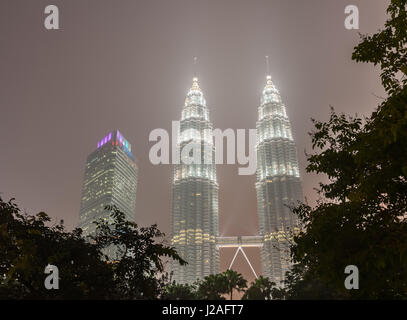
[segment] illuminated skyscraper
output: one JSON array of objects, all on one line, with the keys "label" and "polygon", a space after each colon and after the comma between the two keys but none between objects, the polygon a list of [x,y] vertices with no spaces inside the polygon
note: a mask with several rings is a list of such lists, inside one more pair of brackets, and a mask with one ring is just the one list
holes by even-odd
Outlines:
[{"label": "illuminated skyscraper", "polygon": [[[219,255],[216,245],[216,238],[218,234],[218,185],[216,179],[216,167],[214,163],[214,149],[212,137],[212,125],[209,119],[209,112],[202,92],[198,84],[198,79],[194,77],[192,86],[187,95],[183,109],[177,146],[183,151],[184,147],[189,150],[188,146],[196,151],[200,151],[201,164],[194,163],[186,165],[184,160],[174,166],[174,172],[172,190],[172,243],[182,258],[189,263],[185,266],[180,266],[178,262],[173,261],[171,266],[174,280],[180,283],[191,283],[210,274],[219,273]],[[181,153],[179,158],[185,160]],[[192,153],[187,152],[186,158]]]},{"label": "illuminated skyscraper", "polygon": [[261,103],[258,108],[257,135],[257,181],[256,185],[260,234],[263,236],[264,242],[262,249],[262,263],[263,275],[269,278],[278,284],[284,279],[285,273],[290,267],[290,253],[288,241],[298,225],[297,217],[293,214],[288,206],[301,201],[303,197],[295,143],[292,136],[291,126],[279,93],[272,81],[270,76],[267,76],[266,83],[261,99]]},{"label": "illuminated skyscraper", "polygon": [[90,154],[87,159],[83,185],[79,221],[78,227],[82,228],[84,235],[88,235],[95,231],[95,225],[93,222],[101,218],[108,219],[110,213],[104,209],[106,205],[116,205],[125,215],[129,221],[135,221],[135,212],[137,179],[138,169],[131,151],[131,146],[119,131],[115,130],[107,135],[97,143],[97,149]]}]

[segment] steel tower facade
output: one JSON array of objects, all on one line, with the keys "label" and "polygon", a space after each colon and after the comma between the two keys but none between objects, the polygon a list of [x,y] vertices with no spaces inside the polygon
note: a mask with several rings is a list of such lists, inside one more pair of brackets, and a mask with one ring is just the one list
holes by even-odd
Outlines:
[{"label": "steel tower facade", "polygon": [[[185,266],[181,266],[178,262],[172,261],[171,266],[173,274],[173,279],[179,283],[191,283],[210,274],[219,273],[219,254],[216,245],[216,238],[218,234],[218,186],[216,178],[216,171],[212,133],[212,125],[209,119],[209,112],[202,92],[198,83],[198,79],[194,77],[192,87],[188,92],[182,112],[177,146],[180,151],[179,164],[174,165],[172,192],[172,243],[182,258],[189,263]],[[192,150],[199,151],[198,157],[201,161],[188,164],[182,150]],[[187,157],[191,154],[187,151]]]},{"label": "steel tower facade", "polygon": [[[104,209],[106,205],[116,205],[125,215],[127,220],[131,221],[135,221],[135,212],[138,169],[133,155],[131,151],[131,145],[117,129],[108,134],[97,143],[97,149],[90,154],[87,159],[83,184],[79,220],[78,226],[83,230],[85,236],[92,234],[95,230],[95,225],[93,222],[99,219],[109,219],[110,213]],[[107,252],[114,255],[114,249]],[[116,257],[110,255],[112,259]]]},{"label": "steel tower facade", "polygon": [[292,135],[290,122],[287,115],[285,106],[278,91],[271,80],[271,76],[267,76],[265,88],[262,93],[261,103],[258,108],[257,135],[257,181],[256,186],[259,224],[260,234],[263,238],[264,244],[261,252],[263,275],[269,278],[277,284],[284,280],[286,271],[290,269],[291,263],[290,259],[289,240],[298,227],[298,220],[288,206],[294,204],[303,199],[302,187],[300,178],[296,148]]}]

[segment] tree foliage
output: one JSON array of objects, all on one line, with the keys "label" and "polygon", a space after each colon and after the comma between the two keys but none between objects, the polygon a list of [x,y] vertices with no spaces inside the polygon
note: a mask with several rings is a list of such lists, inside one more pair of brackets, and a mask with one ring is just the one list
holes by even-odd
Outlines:
[{"label": "tree foliage", "polygon": [[[153,299],[161,296],[168,281],[162,260],[165,256],[185,264],[173,248],[157,241],[164,236],[155,225],[145,228],[139,228],[135,223],[124,220],[124,214],[114,207],[107,208],[112,211],[112,221],[98,221],[97,234],[91,241],[84,237],[80,228],[68,233],[61,224],[49,226],[51,221],[47,214],[42,212],[34,216],[22,214],[14,201],[4,202],[0,197],[0,299]],[[57,266],[59,270],[59,290],[46,290],[44,284],[44,269],[49,264]],[[111,260],[105,253],[105,248],[117,247],[120,254],[120,259]]]},{"label": "tree foliage", "polygon": [[259,276],[261,277],[257,278],[245,292],[242,298],[244,300],[271,300],[273,297],[277,299],[281,297],[278,294],[278,290],[275,283],[270,281],[267,277]]},{"label": "tree foliage", "polygon": [[113,261],[109,256],[104,256],[110,262],[115,276],[114,281],[118,297],[128,299],[154,299],[161,295],[167,282],[168,277],[165,272],[162,257],[170,258],[184,265],[186,262],[179,256],[174,248],[166,245],[163,241],[156,241],[163,238],[164,234],[159,230],[155,224],[149,227],[143,227],[139,228],[136,223],[126,220],[124,213],[113,206],[108,206],[107,209],[111,211],[111,215],[113,219],[112,223],[107,220],[97,222],[96,234],[92,238],[97,248],[102,251],[113,247],[117,249],[118,255]]},{"label": "tree foliage", "polygon": [[406,0],[392,0],[387,10],[390,17],[387,21],[383,30],[371,36],[367,35],[362,36],[362,42],[356,47],[352,57],[356,62],[369,62],[375,65],[379,65],[382,71],[381,78],[384,88],[391,94],[400,92],[407,83],[407,28],[407,13]]},{"label": "tree foliage", "polygon": [[195,299],[214,300],[225,300],[225,296],[228,295],[231,301],[233,298],[233,292],[243,292],[247,287],[247,282],[240,273],[232,270],[226,270],[225,272],[217,274],[212,274],[205,277],[204,279],[198,280],[193,285],[172,283],[167,286],[165,292],[162,296],[163,299],[169,299],[178,300],[182,299],[187,300]]},{"label": "tree foliage", "polygon": [[[314,208],[304,204],[293,210],[300,218],[304,227],[303,231],[294,238],[295,243],[292,249],[292,254],[297,265],[288,275],[286,283],[287,298],[337,298],[350,299],[407,298],[407,131],[407,92],[405,84],[407,31],[406,0],[392,0],[388,10],[390,17],[384,30],[372,36],[363,36],[361,44],[355,48],[353,59],[380,65],[382,72],[381,77],[383,85],[390,96],[366,119],[338,114],[332,109],[329,121],[325,122],[313,120],[315,129],[311,133],[313,154],[308,155],[307,171],[324,174],[328,177],[328,182],[320,183],[319,190],[321,199]],[[360,290],[347,290],[344,286],[344,270],[347,265],[355,265],[359,268],[360,278]]]},{"label": "tree foliage", "polygon": [[237,272],[233,270],[228,269],[222,274],[225,278],[226,280],[226,284],[227,292],[229,295],[231,301],[233,298],[233,291],[242,292],[247,288],[247,282],[240,273]]},{"label": "tree foliage", "polygon": [[179,284],[175,282],[171,282],[173,283],[168,284],[165,289],[163,294],[162,294],[161,298],[165,300],[196,300],[199,298],[197,293],[197,289],[195,284],[190,285],[188,284]]},{"label": "tree foliage", "polygon": [[[64,231],[63,225],[48,226],[50,219],[45,213],[41,212],[34,216],[22,214],[12,198],[8,203],[0,199],[0,299],[100,299],[109,294],[112,287],[113,273],[107,264],[101,260],[101,254],[95,246],[85,241],[79,229],[69,232]],[[48,264],[55,265],[59,268],[60,280],[60,290],[46,290],[44,286],[44,269]]]},{"label": "tree foliage", "polygon": [[197,281],[197,295],[199,299],[210,300],[225,300],[224,296],[228,291],[228,287],[227,280],[225,276],[221,274],[212,274],[205,277],[203,280]]}]

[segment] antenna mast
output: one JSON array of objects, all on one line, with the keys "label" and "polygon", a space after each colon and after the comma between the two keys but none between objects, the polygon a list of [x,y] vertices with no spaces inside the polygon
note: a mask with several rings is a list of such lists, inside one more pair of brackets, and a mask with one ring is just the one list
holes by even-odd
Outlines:
[{"label": "antenna mast", "polygon": [[266,62],[266,76],[269,76],[270,75],[269,60],[269,56],[267,55],[265,56]]},{"label": "antenna mast", "polygon": [[193,59],[194,63],[194,67],[193,70],[194,68],[193,74],[194,72],[194,78],[197,78],[197,67],[196,69],[197,63],[197,59],[196,55]]}]

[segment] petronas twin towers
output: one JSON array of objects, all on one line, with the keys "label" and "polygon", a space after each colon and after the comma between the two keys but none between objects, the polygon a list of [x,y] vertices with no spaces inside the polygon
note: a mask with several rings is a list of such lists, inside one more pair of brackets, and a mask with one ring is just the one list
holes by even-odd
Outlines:
[{"label": "petronas twin towers", "polygon": [[[220,240],[218,232],[218,188],[215,161],[209,163],[207,159],[215,159],[211,123],[209,119],[209,112],[197,78],[194,77],[192,86],[187,95],[182,112],[178,142],[180,148],[187,144],[200,148],[202,160],[199,164],[181,162],[174,167],[172,202],[172,243],[182,257],[189,263],[185,266],[181,266],[173,261],[171,266],[174,280],[180,283],[191,283],[208,275],[219,273],[219,252],[217,244]],[[263,275],[278,283],[284,279],[285,272],[290,269],[289,248],[289,239],[297,227],[297,220],[288,206],[302,200],[302,190],[295,144],[292,136],[290,123],[279,93],[268,75],[258,109],[257,134],[257,184],[256,182],[259,228],[262,245],[261,251]]]},{"label": "petronas twin towers", "polygon": [[188,266],[181,266],[176,262],[172,262],[172,270],[174,274],[174,280],[180,283],[192,283],[198,278],[202,278],[207,275],[217,273],[219,269],[219,255],[216,245],[216,239],[218,235],[218,185],[216,179],[216,165],[209,161],[205,161],[208,157],[207,152],[214,153],[213,138],[208,133],[212,131],[212,125],[209,119],[209,112],[202,92],[198,84],[198,79],[194,77],[192,86],[187,95],[182,112],[178,145],[181,148],[188,143],[194,144],[201,149],[201,164],[185,164],[181,161],[174,168],[173,188],[172,229],[172,242],[181,256],[188,262]]},{"label": "petronas twin towers", "polygon": [[270,76],[267,76],[267,81],[261,97],[261,103],[258,108],[257,135],[257,181],[256,185],[258,214],[260,234],[263,238],[263,245],[261,254],[263,274],[277,284],[284,279],[285,273],[290,269],[290,259],[289,240],[298,227],[298,220],[288,207],[303,199],[296,149],[292,135],[290,123],[279,93],[272,81]]}]

